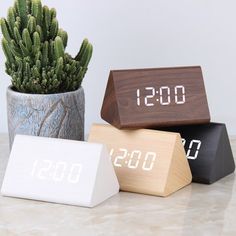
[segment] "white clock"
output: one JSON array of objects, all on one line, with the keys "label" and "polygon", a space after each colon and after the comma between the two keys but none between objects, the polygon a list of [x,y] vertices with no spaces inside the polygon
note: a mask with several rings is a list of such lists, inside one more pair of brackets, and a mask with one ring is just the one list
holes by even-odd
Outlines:
[{"label": "white clock", "polygon": [[119,192],[119,185],[107,150],[105,146],[101,144],[89,143],[77,141],[18,135],[15,138],[5,175],[1,191],[2,195],[7,196],[23,198],[46,201],[65,204],[75,205],[89,207],[95,206],[115,194]]}]

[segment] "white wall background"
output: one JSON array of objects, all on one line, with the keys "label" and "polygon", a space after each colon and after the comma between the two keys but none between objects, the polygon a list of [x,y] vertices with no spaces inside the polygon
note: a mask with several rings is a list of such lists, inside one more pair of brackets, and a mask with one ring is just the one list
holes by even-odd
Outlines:
[{"label": "white wall background", "polygon": [[[100,122],[100,110],[107,80],[110,69],[157,67],[191,65],[201,65],[203,70],[212,120],[227,123],[229,134],[236,134],[236,36],[236,0],[230,0],[118,0],[102,0],[98,1],[90,0],[43,0],[43,3],[56,8],[61,27],[69,32],[69,44],[67,50],[75,56],[84,37],[88,37],[94,46],[94,54],[90,67],[83,84],[86,94],[86,131],[87,133],[92,122]],[[9,78],[4,72],[4,56],[0,50],[0,132],[7,132],[5,90],[10,82]],[[7,8],[12,4],[14,0],[0,0],[0,16],[6,16]]]}]

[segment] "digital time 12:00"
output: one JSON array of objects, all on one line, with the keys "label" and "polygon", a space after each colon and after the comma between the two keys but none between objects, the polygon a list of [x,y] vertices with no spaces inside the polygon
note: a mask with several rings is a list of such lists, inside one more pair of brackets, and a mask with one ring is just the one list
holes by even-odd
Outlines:
[{"label": "digital time 12:00", "polygon": [[146,171],[150,171],[153,169],[157,156],[155,152],[149,152],[143,153],[139,150],[134,150],[130,152],[127,149],[123,148],[119,148],[118,152],[120,153],[114,157],[115,150],[113,147],[110,151],[110,155],[113,160],[114,158],[113,164],[114,166],[119,168],[122,167],[126,167],[132,169],[136,169],[140,167],[141,167],[142,170]]},{"label": "digital time 12:00", "polygon": [[62,161],[42,160],[35,160],[33,164],[33,169],[32,167],[31,175],[36,178],[42,180],[47,180],[55,182],[60,182],[65,181],[72,184],[75,184],[79,182],[80,177],[82,169],[82,165],[78,163],[72,163],[72,164]]},{"label": "digital time 12:00", "polygon": [[158,89],[157,89],[153,87],[145,87],[144,90],[143,94],[147,95],[143,97],[142,94],[141,89],[137,89],[136,91],[137,99],[137,106],[142,106],[142,104],[143,104],[148,107],[154,106],[155,105],[154,101],[156,101],[160,103],[160,105],[167,106],[165,105],[175,104],[180,105],[185,103],[186,101],[186,90],[184,86],[182,85],[176,85],[178,86],[171,87],[167,86],[163,86]]}]

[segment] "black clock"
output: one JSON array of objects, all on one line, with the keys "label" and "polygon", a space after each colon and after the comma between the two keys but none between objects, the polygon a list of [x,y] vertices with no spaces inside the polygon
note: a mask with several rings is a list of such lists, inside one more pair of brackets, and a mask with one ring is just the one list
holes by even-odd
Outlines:
[{"label": "black clock", "polygon": [[233,156],[226,127],[225,124],[217,123],[208,123],[210,124],[199,125],[183,126],[164,128],[162,130],[177,132],[181,133],[182,140],[190,166],[192,173],[194,182],[210,184],[234,172],[235,168],[235,165]]}]

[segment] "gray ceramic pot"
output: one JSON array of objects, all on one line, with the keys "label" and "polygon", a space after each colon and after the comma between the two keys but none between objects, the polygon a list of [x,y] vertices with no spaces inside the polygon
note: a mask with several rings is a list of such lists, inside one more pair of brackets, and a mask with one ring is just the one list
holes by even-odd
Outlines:
[{"label": "gray ceramic pot", "polygon": [[65,93],[44,95],[36,94],[28,94],[16,92],[10,86],[7,90],[7,99],[8,121],[8,126],[10,147],[11,147],[16,134],[21,134],[39,136],[68,139],[77,140],[84,140],[84,120],[85,104],[84,91],[82,87],[75,91]]}]

